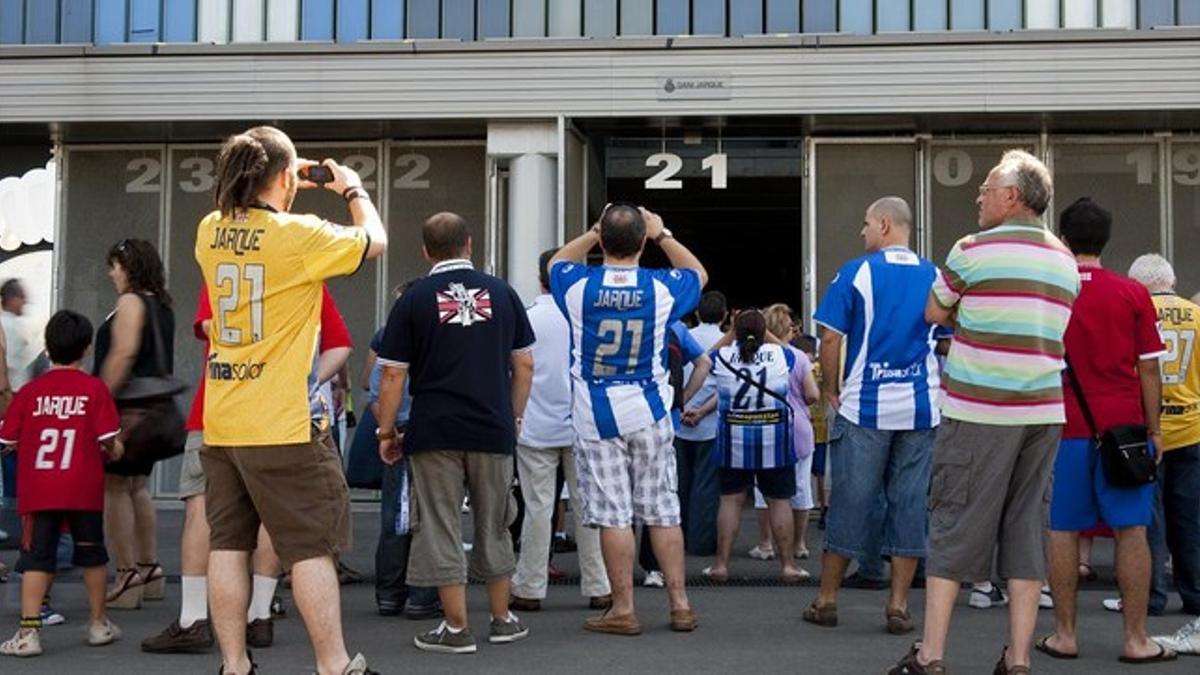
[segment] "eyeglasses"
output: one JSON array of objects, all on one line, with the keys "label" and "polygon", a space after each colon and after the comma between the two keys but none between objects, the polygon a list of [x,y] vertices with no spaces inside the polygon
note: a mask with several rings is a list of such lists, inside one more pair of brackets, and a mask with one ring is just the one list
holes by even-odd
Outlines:
[{"label": "eyeglasses", "polygon": [[990,186],[986,184],[981,184],[978,189],[980,197],[984,195],[989,191],[1014,187],[1010,185],[1004,186]]}]

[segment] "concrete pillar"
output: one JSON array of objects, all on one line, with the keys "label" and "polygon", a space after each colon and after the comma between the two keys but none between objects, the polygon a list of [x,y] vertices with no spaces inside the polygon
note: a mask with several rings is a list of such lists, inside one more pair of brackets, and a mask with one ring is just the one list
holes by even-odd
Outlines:
[{"label": "concrete pillar", "polygon": [[532,153],[514,157],[509,164],[507,231],[507,262],[508,280],[527,303],[541,293],[537,264],[541,252],[557,245],[557,160],[553,157]]}]

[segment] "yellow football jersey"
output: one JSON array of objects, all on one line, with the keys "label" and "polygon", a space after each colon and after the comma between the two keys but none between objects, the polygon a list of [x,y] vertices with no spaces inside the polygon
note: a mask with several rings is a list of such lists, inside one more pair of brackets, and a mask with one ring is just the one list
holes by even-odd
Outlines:
[{"label": "yellow football jersey", "polygon": [[223,218],[219,212],[210,213],[198,226],[195,254],[212,303],[213,319],[205,376],[204,443],[215,446],[260,446],[309,442],[311,434],[310,389],[315,373],[323,280],[353,273],[363,262],[369,241],[363,228],[335,226],[316,216],[278,213],[266,208],[253,208],[234,219]]},{"label": "yellow football jersey", "polygon": [[1160,359],[1162,385],[1162,430],[1164,447],[1168,450],[1200,443],[1200,363],[1200,353],[1197,349],[1197,341],[1200,336],[1200,306],[1173,294],[1154,294],[1152,299],[1157,310],[1161,333],[1167,351]]}]

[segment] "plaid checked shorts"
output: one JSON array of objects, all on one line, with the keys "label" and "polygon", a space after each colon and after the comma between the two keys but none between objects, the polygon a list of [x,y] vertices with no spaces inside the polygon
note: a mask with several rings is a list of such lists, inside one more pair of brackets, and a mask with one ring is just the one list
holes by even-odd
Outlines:
[{"label": "plaid checked shorts", "polygon": [[578,480],[578,493],[581,503],[584,524],[591,527],[630,527],[635,517],[646,525],[670,527],[681,524],[680,506],[677,491],[677,475],[672,418],[668,415],[652,425],[631,433],[611,439],[591,440],[577,437],[574,450]]}]

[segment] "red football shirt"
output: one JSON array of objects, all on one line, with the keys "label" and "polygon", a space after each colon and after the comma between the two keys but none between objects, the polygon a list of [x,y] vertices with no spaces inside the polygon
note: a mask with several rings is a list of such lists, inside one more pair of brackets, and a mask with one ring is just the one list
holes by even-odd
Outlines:
[{"label": "red football shirt", "polygon": [[[1070,320],[1064,339],[1065,347],[1100,433],[1113,426],[1145,423],[1137,364],[1141,359],[1154,358],[1166,351],[1158,330],[1156,310],[1146,288],[1129,278],[1097,266],[1080,265],[1081,291],[1073,306]],[[1062,385],[1066,404],[1067,421],[1062,438],[1088,438],[1092,436],[1065,372]]]},{"label": "red football shirt", "polygon": [[18,469],[18,514],[23,515],[39,511],[61,510],[80,511],[102,511],[104,507],[104,456],[99,442],[116,436],[119,431],[119,416],[114,402],[102,380],[77,369],[54,367],[23,386],[16,395],[0,427],[0,444],[16,445]]},{"label": "red football shirt", "polygon": [[[352,347],[352,341],[347,327],[327,286],[323,283],[322,290],[323,294],[321,316],[321,330],[319,336],[319,348],[322,353],[330,349],[341,347]],[[207,289],[207,285],[202,285],[192,328],[196,337],[204,342],[204,354],[208,354],[209,342],[202,326],[203,321],[212,320],[212,311]],[[187,431],[203,431],[203,406],[206,376],[202,371],[186,425]]]}]

